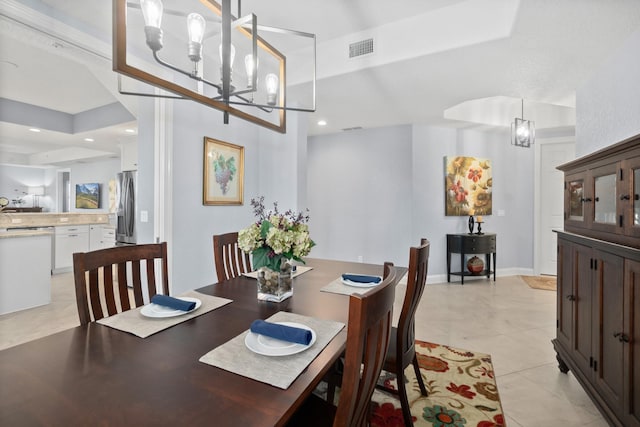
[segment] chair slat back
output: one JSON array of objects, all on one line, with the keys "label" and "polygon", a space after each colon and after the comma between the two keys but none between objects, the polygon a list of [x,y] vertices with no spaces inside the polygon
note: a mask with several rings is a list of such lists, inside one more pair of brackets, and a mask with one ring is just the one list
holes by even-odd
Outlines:
[{"label": "chair slat back", "polygon": [[233,278],[252,270],[250,256],[249,254],[243,252],[238,246],[238,232],[231,232],[225,234],[217,235],[213,235],[214,261],[218,282],[222,282]]},{"label": "chair slat back", "polygon": [[[86,324],[90,322],[144,305],[141,265],[146,265],[146,279],[148,298],[156,296],[156,269],[155,260],[160,260],[160,275],[162,279],[162,291],[165,295],[169,295],[167,258],[167,244],[163,243],[125,246],[119,246],[90,252],[73,254],[75,287],[77,307],[81,324]],[[127,283],[127,264],[131,271],[131,282]],[[130,301],[128,286],[132,287],[134,299]],[[116,270],[115,278],[114,282],[114,269]]]},{"label": "chair slat back", "polygon": [[422,296],[425,288],[428,269],[428,264],[430,248],[430,242],[423,238],[419,247],[410,247],[409,265],[407,277],[407,288],[397,327],[397,339],[396,348],[398,353],[396,356],[396,361],[402,361],[403,366],[407,366],[413,359],[415,352],[415,314]]},{"label": "chair slat back", "polygon": [[384,278],[380,285],[361,295],[354,294],[350,296],[349,309],[349,320],[345,358],[345,365],[341,393],[333,426],[366,426],[368,422],[370,401],[378,378],[380,374],[389,345],[390,333],[392,325],[392,313],[395,294],[396,278],[396,273],[392,263],[384,263]]}]

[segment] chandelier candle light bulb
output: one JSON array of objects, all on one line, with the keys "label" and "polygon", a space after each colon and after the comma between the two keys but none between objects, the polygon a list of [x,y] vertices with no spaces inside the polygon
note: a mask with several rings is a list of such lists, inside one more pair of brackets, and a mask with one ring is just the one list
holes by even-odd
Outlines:
[{"label": "chandelier candle light bulb", "polygon": [[161,24],[163,12],[163,3],[159,0],[141,0],[140,3],[145,23],[145,27],[146,43],[153,52],[156,52],[163,47],[162,39],[163,33],[161,28]]},{"label": "chandelier candle light bulb", "polygon": [[267,95],[267,105],[276,105],[276,98],[278,91],[279,78],[275,74],[271,73],[266,76],[265,80]]},{"label": "chandelier candle light bulb", "polygon": [[254,62],[253,54],[247,54],[245,57],[245,65],[247,76],[247,87],[250,88],[255,89],[257,88],[253,88],[253,81],[255,72],[257,68],[257,62],[259,61]]},{"label": "chandelier candle light bulb", "polygon": [[191,60],[195,63],[199,62],[202,57],[202,42],[206,26],[205,20],[200,14],[194,13],[190,13],[187,18],[187,27],[189,36],[188,55]]}]

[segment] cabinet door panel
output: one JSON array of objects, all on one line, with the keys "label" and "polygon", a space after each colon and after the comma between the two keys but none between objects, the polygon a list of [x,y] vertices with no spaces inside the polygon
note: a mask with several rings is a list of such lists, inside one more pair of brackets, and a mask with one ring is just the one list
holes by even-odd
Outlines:
[{"label": "cabinet door panel", "polygon": [[582,245],[575,244],[573,253],[575,270],[573,276],[574,280],[575,298],[574,305],[575,325],[573,347],[576,362],[580,368],[587,376],[591,376],[592,368],[592,336],[593,297],[592,280],[592,249]]},{"label": "cabinet door panel", "polygon": [[621,185],[620,194],[620,203],[621,205],[620,212],[623,216],[624,228],[624,233],[629,236],[640,237],[640,157],[635,157],[623,162],[623,181],[619,184]]},{"label": "cabinet door panel", "polygon": [[585,173],[571,175],[566,177],[565,186],[565,205],[566,209],[565,216],[566,220],[574,225],[584,227],[585,218]]},{"label": "cabinet door panel", "polygon": [[573,288],[572,271],[572,255],[573,245],[560,238],[558,240],[558,261],[557,266],[558,270],[557,281],[557,339],[567,349],[571,349],[573,333],[573,323],[574,311],[573,309],[575,296]]},{"label": "cabinet door panel", "polygon": [[595,306],[599,313],[600,322],[593,322],[597,369],[595,369],[595,381],[603,396],[615,413],[622,409],[623,403],[624,374],[623,365],[623,344],[620,340],[620,336],[623,332],[623,296],[624,262],[622,257],[601,251],[594,251],[594,258],[598,261],[594,272],[596,276],[596,293],[598,302]]},{"label": "cabinet door panel", "polygon": [[591,207],[589,215],[592,229],[614,233],[619,225],[617,215],[617,181],[618,173],[617,163],[607,165],[591,170],[591,179],[590,183],[593,195],[589,203]]},{"label": "cabinet door panel", "polygon": [[55,268],[57,269],[73,267],[73,263],[72,254],[76,252],[85,252],[88,250],[89,242],[88,233],[69,234],[55,235]]},{"label": "cabinet door panel", "polygon": [[629,338],[629,342],[624,344],[624,363],[625,369],[624,378],[628,379],[625,383],[625,390],[624,395],[626,399],[624,406],[624,413],[628,416],[624,425],[634,427],[640,427],[640,262],[636,261],[625,260],[625,326],[624,331]]}]

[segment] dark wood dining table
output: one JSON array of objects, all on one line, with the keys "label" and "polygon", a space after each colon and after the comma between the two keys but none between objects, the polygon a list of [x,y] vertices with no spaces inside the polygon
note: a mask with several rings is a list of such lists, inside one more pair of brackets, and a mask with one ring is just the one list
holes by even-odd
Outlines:
[{"label": "dark wood dining table", "polygon": [[[267,319],[279,310],[346,323],[348,319],[348,296],[319,290],[345,272],[382,275],[382,265],[375,265],[315,259],[309,259],[306,263],[314,269],[294,278],[294,295],[281,303],[271,303],[257,300],[255,279],[241,277],[196,289],[201,293],[232,299],[232,303],[164,330],[144,339],[97,323],[81,326],[0,351],[0,426],[179,426],[282,426],[310,394],[345,348],[346,328],[337,335],[286,391],[200,362],[201,356],[247,330],[254,319]],[[402,277],[406,269],[398,268],[397,277]]]}]

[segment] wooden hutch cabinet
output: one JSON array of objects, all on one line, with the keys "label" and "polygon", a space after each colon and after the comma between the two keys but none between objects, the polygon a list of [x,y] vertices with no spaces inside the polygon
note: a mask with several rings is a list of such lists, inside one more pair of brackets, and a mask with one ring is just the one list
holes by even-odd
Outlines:
[{"label": "wooden hutch cabinet", "polygon": [[561,371],[565,373],[570,369],[609,422],[616,426],[640,426],[640,200],[640,135],[558,167],[565,173],[565,232],[558,232],[558,251],[557,334],[553,342]]}]

